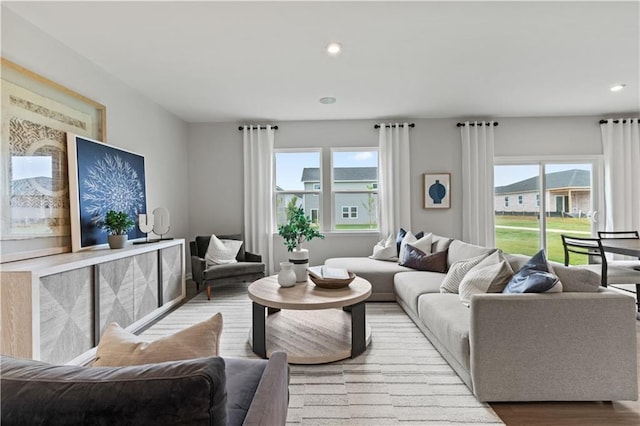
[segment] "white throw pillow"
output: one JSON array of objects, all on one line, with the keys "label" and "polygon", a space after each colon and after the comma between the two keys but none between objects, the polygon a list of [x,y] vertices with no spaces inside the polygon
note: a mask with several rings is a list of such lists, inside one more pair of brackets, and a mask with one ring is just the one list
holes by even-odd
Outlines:
[{"label": "white throw pillow", "polygon": [[244,241],[236,240],[220,240],[214,235],[212,235],[210,240],[205,259],[207,267],[218,264],[224,264],[237,263],[236,256]]},{"label": "white throw pillow", "polygon": [[397,246],[394,235],[390,234],[387,238],[380,241],[374,246],[372,255],[369,256],[369,258],[377,260],[392,261],[398,261],[397,250]]},{"label": "white throw pillow", "polygon": [[411,244],[415,248],[420,250],[426,254],[431,254],[431,249],[433,237],[432,233],[425,235],[418,240],[412,232],[408,231],[404,237],[401,243],[400,250],[398,257],[402,263],[402,261],[404,258],[407,244]]}]

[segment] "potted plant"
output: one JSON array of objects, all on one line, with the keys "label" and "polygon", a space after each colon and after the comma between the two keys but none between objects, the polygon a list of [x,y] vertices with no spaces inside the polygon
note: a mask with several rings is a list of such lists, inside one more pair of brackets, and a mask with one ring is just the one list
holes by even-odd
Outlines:
[{"label": "potted plant", "polygon": [[279,227],[278,230],[279,235],[284,239],[284,243],[290,253],[289,256],[289,261],[294,264],[294,270],[296,274],[296,279],[298,282],[307,280],[307,268],[309,265],[309,254],[308,250],[301,247],[302,243],[306,241],[310,241],[314,238],[319,238],[324,239],[324,237],[314,226],[309,217],[305,216],[303,207],[293,206],[287,210],[288,223]]},{"label": "potted plant", "polygon": [[102,226],[109,234],[108,239],[109,247],[113,249],[124,248],[128,238],[127,233],[135,224],[134,220],[131,219],[126,212],[110,210],[106,213]]}]

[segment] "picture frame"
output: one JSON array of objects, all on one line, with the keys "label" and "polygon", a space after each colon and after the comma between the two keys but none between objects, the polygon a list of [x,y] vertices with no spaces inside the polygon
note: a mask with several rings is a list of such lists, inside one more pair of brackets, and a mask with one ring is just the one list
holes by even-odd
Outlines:
[{"label": "picture frame", "polygon": [[106,140],[106,107],[74,91],[8,60],[1,57],[1,94],[2,133],[0,148],[0,162],[1,166],[0,193],[1,206],[0,237],[1,242],[0,263],[67,252],[71,250],[70,209],[67,169],[66,133],[71,131],[101,141]]},{"label": "picture frame", "polygon": [[450,173],[442,172],[437,173],[423,173],[423,207],[426,209],[446,209],[450,208],[451,190],[451,177]]},{"label": "picture frame", "polygon": [[71,225],[71,242],[73,252],[107,245],[108,234],[102,227],[102,222],[108,210],[123,211],[136,223],[127,234],[129,240],[145,238],[146,234],[139,228],[139,216],[147,214],[146,199],[146,186],[144,156],[139,154],[68,132],[67,139]]}]

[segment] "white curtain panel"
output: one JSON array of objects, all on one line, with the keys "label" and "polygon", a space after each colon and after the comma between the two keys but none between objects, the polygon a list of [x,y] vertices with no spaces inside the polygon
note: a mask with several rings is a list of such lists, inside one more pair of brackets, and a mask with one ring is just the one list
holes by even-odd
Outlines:
[{"label": "white curtain panel", "polygon": [[401,226],[409,232],[411,228],[411,205],[410,172],[410,150],[409,123],[402,123],[404,125],[379,123],[379,178],[380,182],[378,194],[380,210],[379,227],[381,238],[385,238],[391,233],[396,234]]},{"label": "white curtain panel", "polygon": [[489,247],[495,247],[494,227],[495,223],[494,210],[494,176],[493,172],[494,150],[494,122],[482,122],[465,122],[461,128],[462,150],[462,202],[463,216],[462,231],[463,241],[473,244]]},{"label": "white curtain panel", "polygon": [[272,217],[273,213],[272,204],[274,130],[271,126],[261,129],[257,126],[243,126],[244,177],[244,237],[246,250],[261,255],[266,268],[267,275],[271,275],[273,270],[273,248]]},{"label": "white curtain panel", "polygon": [[601,124],[601,131],[603,146],[605,173],[605,230],[614,231],[640,230],[640,125],[637,119],[618,119],[616,124],[612,118]]}]

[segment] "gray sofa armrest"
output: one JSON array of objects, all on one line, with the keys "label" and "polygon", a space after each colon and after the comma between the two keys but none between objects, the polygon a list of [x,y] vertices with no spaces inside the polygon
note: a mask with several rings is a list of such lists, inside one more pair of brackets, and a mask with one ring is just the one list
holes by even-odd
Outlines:
[{"label": "gray sofa armrest", "polygon": [[256,391],[243,425],[248,426],[260,425],[261,426],[267,426],[284,425],[286,422],[289,399],[288,385],[289,383],[289,371],[286,352],[274,352],[269,359],[261,380]]},{"label": "gray sofa armrest", "polygon": [[259,263],[262,262],[262,256],[260,255],[245,251],[245,261],[250,262],[255,262]]},{"label": "gray sofa armrest", "polygon": [[471,372],[474,393],[480,401],[529,401],[634,400],[638,399],[635,299],[601,287],[598,292],[586,293],[533,294],[483,294],[471,296],[470,324]]},{"label": "gray sofa armrest", "polygon": [[206,269],[206,260],[197,256],[191,256],[192,276],[193,280],[197,283],[198,287],[202,284],[205,268]]}]

